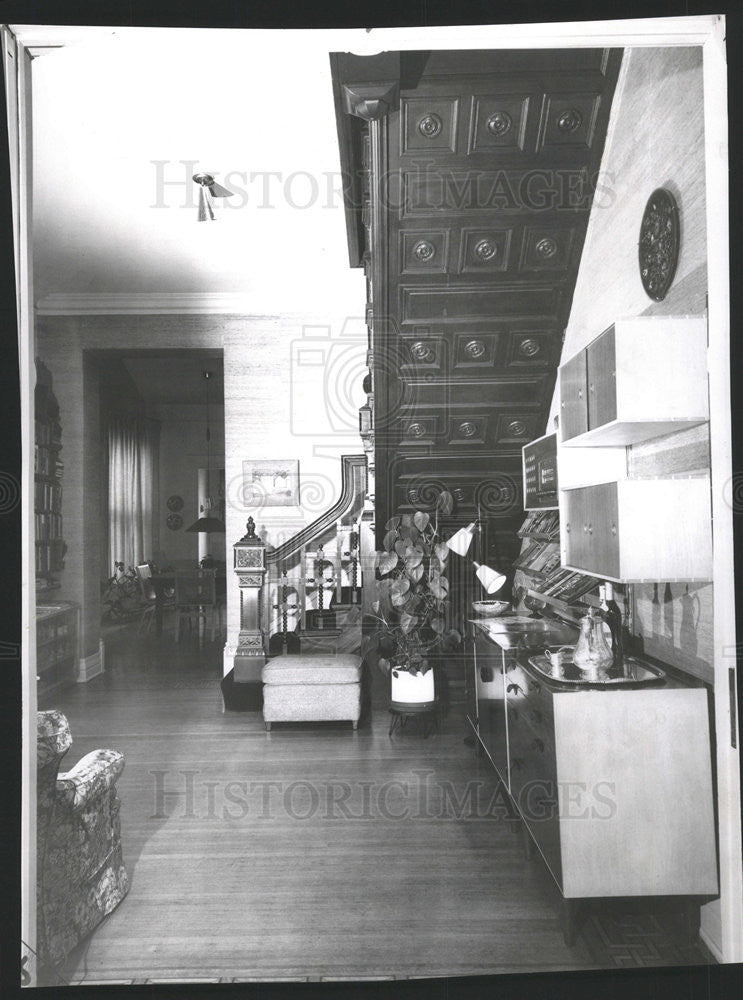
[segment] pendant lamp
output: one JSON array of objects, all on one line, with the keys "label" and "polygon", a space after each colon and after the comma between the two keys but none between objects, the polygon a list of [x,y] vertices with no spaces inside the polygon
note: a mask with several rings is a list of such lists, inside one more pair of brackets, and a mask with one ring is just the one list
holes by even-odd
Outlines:
[{"label": "pendant lamp", "polygon": [[193,175],[193,181],[199,185],[198,221],[215,221],[214,205],[213,200],[216,196],[222,198],[232,196],[234,193],[219,185],[211,174],[202,172]]}]

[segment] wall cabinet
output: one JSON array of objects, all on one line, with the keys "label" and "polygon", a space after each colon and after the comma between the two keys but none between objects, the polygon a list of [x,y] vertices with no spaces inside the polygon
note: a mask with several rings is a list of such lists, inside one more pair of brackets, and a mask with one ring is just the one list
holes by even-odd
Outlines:
[{"label": "wall cabinet", "polygon": [[684,479],[626,480],[561,491],[561,560],[564,567],[620,582],[691,580],[710,580],[712,576],[711,503],[709,477]]},{"label": "wall cabinet", "polygon": [[708,421],[707,350],[706,318],[702,317],[640,317],[618,321],[560,367],[560,431],[562,444],[574,446],[618,446],[629,445]]},{"label": "wall cabinet", "polygon": [[[707,690],[668,677],[663,687],[648,689],[603,690],[567,689],[535,675],[522,655],[501,649],[476,626],[473,693],[477,712],[470,720],[565,899],[612,896],[679,895],[702,896],[718,892],[712,788]],[[496,686],[486,689],[477,678],[490,666]]]}]

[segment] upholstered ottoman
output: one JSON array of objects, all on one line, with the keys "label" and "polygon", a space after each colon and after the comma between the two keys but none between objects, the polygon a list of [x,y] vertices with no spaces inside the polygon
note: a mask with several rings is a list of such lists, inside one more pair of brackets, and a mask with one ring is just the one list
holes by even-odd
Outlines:
[{"label": "upholstered ottoman", "polygon": [[353,654],[331,655],[300,655],[281,655],[270,660],[262,669],[263,693],[263,713],[266,729],[270,731],[272,722],[287,721],[351,721],[356,730],[361,710],[361,658]]}]

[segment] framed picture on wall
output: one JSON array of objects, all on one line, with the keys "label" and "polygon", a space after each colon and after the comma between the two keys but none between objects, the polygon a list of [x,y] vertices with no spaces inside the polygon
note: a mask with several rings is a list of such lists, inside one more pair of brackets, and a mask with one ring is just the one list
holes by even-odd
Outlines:
[{"label": "framed picture on wall", "polygon": [[246,507],[277,506],[299,506],[299,460],[249,460],[243,462],[243,494]]}]

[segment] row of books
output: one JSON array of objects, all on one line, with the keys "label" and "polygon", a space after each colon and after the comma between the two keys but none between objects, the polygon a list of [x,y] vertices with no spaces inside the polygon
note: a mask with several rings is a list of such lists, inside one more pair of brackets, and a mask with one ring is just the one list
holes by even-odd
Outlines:
[{"label": "row of books", "polygon": [[61,570],[64,566],[64,555],[66,548],[64,541],[61,539],[56,539],[46,542],[37,542],[35,552],[35,572],[40,575],[44,575]]},{"label": "row of books", "polygon": [[58,483],[40,481],[35,483],[34,490],[34,506],[36,511],[43,512],[50,511],[56,513],[61,512],[62,506],[62,486]]},{"label": "row of books", "polygon": [[61,514],[48,512],[46,513],[35,513],[35,525],[36,539],[40,541],[48,541],[60,538],[62,537],[62,519]]},{"label": "row of books", "polygon": [[64,469],[64,464],[56,458],[56,452],[42,446],[35,445],[34,458],[34,470],[35,474],[51,477],[62,478]]},{"label": "row of books", "polygon": [[553,541],[557,540],[559,536],[559,512],[554,510],[535,510],[530,512],[525,521],[518,532],[518,536],[522,538],[536,535],[543,536],[546,540]]},{"label": "row of books", "polygon": [[560,557],[559,544],[555,542],[537,540],[527,544],[515,562],[515,566],[524,570],[542,575],[550,573],[560,566]]},{"label": "row of books", "polygon": [[53,445],[57,445],[61,447],[61,427],[58,423],[45,421],[35,420],[35,440],[37,444],[44,446]]},{"label": "row of books", "polygon": [[572,570],[559,567],[551,573],[548,577],[538,588],[540,594],[558,599],[568,603],[577,600],[598,586],[598,581],[594,578]]}]

